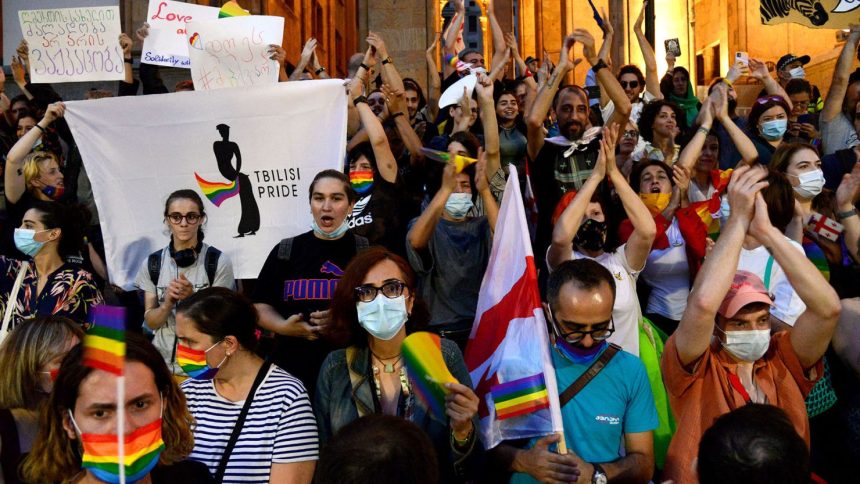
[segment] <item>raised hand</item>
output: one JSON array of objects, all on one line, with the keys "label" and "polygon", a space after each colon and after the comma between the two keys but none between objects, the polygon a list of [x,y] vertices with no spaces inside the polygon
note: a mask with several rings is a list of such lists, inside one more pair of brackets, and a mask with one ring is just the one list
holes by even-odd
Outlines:
[{"label": "raised hand", "polygon": [[303,47],[302,51],[301,56],[302,61],[306,64],[310,61],[315,51],[317,44],[317,40],[311,36],[306,42]]},{"label": "raised hand", "polygon": [[844,175],[836,192],[836,198],[838,210],[842,211],[846,211],[851,209],[857,200],[860,193],[860,164],[855,163],[851,172]]},{"label": "raised hand", "polygon": [[741,220],[746,224],[752,220],[755,203],[756,194],[768,185],[768,182],[764,181],[767,175],[767,170],[758,166],[754,167],[744,166],[733,171],[728,189],[728,201],[731,208],[730,219],[737,219]]},{"label": "raised hand", "polygon": [[135,35],[139,42],[143,42],[148,36],[150,27],[148,23],[143,23],[140,28],[135,31]]},{"label": "raised hand", "polygon": [[674,53],[668,51],[665,58],[668,66],[668,70],[673,70],[675,66],[676,60]]},{"label": "raised hand", "polygon": [[[576,40],[572,34],[564,39],[559,58],[558,68],[563,70],[563,73],[572,68],[579,63],[579,60],[572,57],[573,52],[572,51]],[[549,61],[550,65],[549,55],[546,53],[545,62]]]},{"label": "raised hand", "polygon": [[619,126],[616,122],[609,126],[603,128],[600,144],[601,155],[605,156],[605,175],[608,176],[618,171],[618,168],[616,162],[615,150],[618,137]]},{"label": "raised hand", "polygon": [[379,34],[370,31],[366,40],[369,45],[375,48],[376,56],[381,60],[386,59],[389,55],[386,44],[382,38]]},{"label": "raised hand", "polygon": [[672,177],[676,187],[683,198],[688,192],[691,177],[690,170],[678,163],[677,163],[672,166]]},{"label": "raised hand", "polygon": [[766,78],[770,76],[767,66],[764,62],[756,59],[750,58],[749,63],[750,76],[758,80],[763,82]]},{"label": "raised hand", "polygon": [[385,99],[390,114],[399,113],[406,113],[405,93],[402,91],[396,91],[387,84],[382,84],[381,90]]},{"label": "raised hand", "polygon": [[281,65],[285,62],[287,53],[285,49],[278,45],[270,44],[267,52],[269,55],[270,59],[277,61]]},{"label": "raised hand", "polygon": [[486,172],[487,157],[482,148],[479,148],[478,156],[478,160],[476,164],[475,177],[475,185],[478,192],[482,192],[489,189],[489,178]]},{"label": "raised hand", "polygon": [[65,108],[65,104],[62,102],[54,102],[56,103],[49,104],[47,108],[43,118],[46,122],[51,123],[57,119],[64,116]]},{"label": "raised hand", "polygon": [[127,59],[131,58],[131,53],[133,42],[131,38],[127,34],[123,33],[119,37],[119,43],[121,48],[122,48],[124,59]]},{"label": "raised hand", "polygon": [[475,87],[479,99],[486,100],[492,100],[493,96],[494,88],[493,83],[489,76],[481,74],[478,74],[478,81]]},{"label": "raised hand", "polygon": [[22,39],[19,44],[16,50],[18,56],[22,63],[26,64],[28,60],[29,56],[29,48],[28,43],[26,39]]},{"label": "raised hand", "polygon": [[646,9],[648,1],[646,0],[642,5],[640,12],[634,24],[634,33],[639,34],[643,33],[642,26],[644,22]]},{"label": "raised hand", "polygon": [[426,53],[435,56],[435,51],[438,44],[441,38],[441,32],[435,32],[433,40],[426,50]]},{"label": "raised hand", "polygon": [[593,66],[599,61],[595,47],[595,40],[591,33],[584,29],[575,29],[572,35],[574,40],[583,44],[583,54],[588,62]]},{"label": "raised hand", "polygon": [[713,111],[713,116],[720,121],[723,122],[729,118],[728,103],[728,89],[721,83],[716,86],[713,92],[714,96],[711,100],[711,104]]},{"label": "raised hand", "polygon": [[19,87],[26,85],[26,72],[24,66],[22,62],[18,56],[13,56],[11,64],[11,69],[14,80]]}]

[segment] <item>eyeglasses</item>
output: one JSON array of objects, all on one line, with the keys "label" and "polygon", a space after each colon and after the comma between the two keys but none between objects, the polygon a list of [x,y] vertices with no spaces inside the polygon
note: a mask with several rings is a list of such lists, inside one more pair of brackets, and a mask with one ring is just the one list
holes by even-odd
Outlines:
[{"label": "eyeglasses", "polygon": [[557,330],[559,337],[570,343],[577,343],[584,339],[586,335],[590,335],[594,341],[601,341],[605,340],[615,332],[614,321],[611,317],[610,320],[602,323],[595,323],[599,325],[607,324],[607,327],[595,329],[588,331],[583,331],[579,330],[563,333],[559,330]]},{"label": "eyeglasses", "polygon": [[623,139],[627,139],[638,138],[639,136],[639,132],[635,130],[628,130],[624,132],[622,136]]},{"label": "eyeglasses", "polygon": [[171,213],[167,215],[167,217],[171,223],[177,225],[182,223],[183,219],[186,220],[189,225],[194,225],[198,223],[202,217],[202,215],[197,213],[192,212],[184,215],[180,213]]},{"label": "eyeglasses", "polygon": [[767,96],[758,98],[755,103],[761,104],[765,104],[769,102],[785,102],[783,96],[773,95],[771,96]]},{"label": "eyeglasses", "polygon": [[636,81],[620,81],[620,83],[623,89],[628,89],[626,88],[634,89],[638,88],[640,84],[638,80],[634,80]]},{"label": "eyeglasses", "polygon": [[356,287],[355,292],[356,299],[361,302],[370,302],[374,300],[379,292],[381,291],[384,296],[390,299],[393,299],[401,296],[406,286],[404,282],[397,280],[386,281],[381,287],[368,284]]},{"label": "eyeglasses", "polygon": [[798,101],[800,102],[793,102],[793,106],[805,110],[807,110],[810,104],[810,102],[809,101],[803,102]]}]

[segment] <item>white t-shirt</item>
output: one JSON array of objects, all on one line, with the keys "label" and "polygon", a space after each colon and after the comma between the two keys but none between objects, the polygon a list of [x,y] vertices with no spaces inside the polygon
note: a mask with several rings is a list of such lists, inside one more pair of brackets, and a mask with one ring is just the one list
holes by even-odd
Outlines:
[{"label": "white t-shirt", "polygon": [[636,291],[636,281],[639,271],[629,267],[625,254],[626,244],[622,244],[615,252],[605,252],[596,258],[592,258],[573,250],[573,259],[591,258],[605,267],[611,272],[615,279],[616,289],[616,296],[612,315],[616,331],[607,340],[620,346],[626,351],[638,357],[639,353],[639,341],[638,326],[641,312]]},{"label": "white t-shirt", "polygon": [[679,228],[677,218],[674,218],[666,233],[669,243],[669,247],[665,249],[655,249],[650,252],[645,268],[641,272],[642,279],[652,288],[646,308],[645,313],[655,313],[673,320],[680,320],[686,307],[690,289],[690,275],[684,240]]},{"label": "white t-shirt", "polygon": [[[766,247],[760,245],[757,249],[748,250],[742,247],[738,266],[738,270],[746,270],[759,276],[765,284],[766,288],[774,297],[774,305],[771,310],[771,314],[792,327],[798,318],[806,309],[806,305],[800,298],[792,286],[780,265],[774,260],[771,266],[769,282],[766,276],[766,269],[771,256]],[[795,241],[787,238],[791,243],[801,254],[805,254],[801,245]]]},{"label": "white t-shirt", "polygon": [[[269,483],[272,463],[287,463],[318,460],[318,435],[316,422],[306,390],[300,381],[279,367],[272,365],[254,397],[238,438],[228,461],[223,482],[246,482]],[[188,459],[205,463],[214,476],[245,401],[231,402],[217,393],[213,380],[197,380],[189,379],[182,383],[181,387],[186,397],[188,409],[197,422],[194,428],[194,448]]]},{"label": "white t-shirt", "polygon": [[[170,256],[169,248],[165,247],[162,251],[161,268],[159,274],[157,287],[152,282],[149,272],[148,261],[149,257],[144,258],[135,281],[135,286],[140,290],[157,296],[157,301],[159,305],[163,303],[166,290],[172,280],[183,274],[194,287],[194,292],[209,287],[209,280],[205,265],[205,255],[209,249],[208,245],[203,242],[200,254],[193,265],[183,268],[179,268]],[[158,350],[174,374],[183,375],[185,374],[175,362],[175,308],[168,317],[167,323],[154,332],[153,344]],[[213,282],[213,286],[235,290],[235,282],[231,263],[228,256],[223,251],[218,260],[218,265]]]},{"label": "white t-shirt", "polygon": [[691,181],[689,185],[688,196],[690,202],[692,203],[710,200],[713,196],[716,190],[715,186],[711,182],[709,178],[706,190],[703,192],[699,187],[697,183]]},{"label": "white t-shirt", "polygon": [[[641,99],[631,104],[631,113],[629,119],[630,122],[637,125],[645,104],[649,103],[657,98],[645,89],[642,94]],[[605,106],[601,107],[601,114],[605,123],[607,123],[613,114],[615,109],[614,102],[610,99]]]}]

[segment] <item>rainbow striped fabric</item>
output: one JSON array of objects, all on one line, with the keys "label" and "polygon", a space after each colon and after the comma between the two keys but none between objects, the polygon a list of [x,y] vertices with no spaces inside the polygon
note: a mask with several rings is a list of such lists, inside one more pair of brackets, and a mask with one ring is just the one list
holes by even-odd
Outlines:
[{"label": "rainbow striped fabric", "polygon": [[119,375],[123,374],[125,351],[125,308],[105,305],[95,306],[93,311],[94,317],[93,325],[88,329],[83,342],[84,351],[83,358],[83,364],[90,367],[99,369]]},{"label": "rainbow striped fabric", "polygon": [[820,246],[808,237],[804,236],[802,240],[802,247],[807,257],[821,273],[824,278],[829,282],[830,275],[829,264],[823,251]]},{"label": "rainbow striped fabric", "polygon": [[214,374],[219,369],[209,367],[206,361],[206,352],[202,350],[195,350],[180,344],[181,345],[177,345],[176,356],[177,363],[192,379],[211,379]]},{"label": "rainbow striped fabric", "polygon": [[459,173],[467,166],[478,161],[477,159],[458,155],[452,155],[448,152],[435,150],[428,148],[421,148],[421,153],[430,159],[444,163],[454,163],[456,167],[456,172]]},{"label": "rainbow striped fabric", "polygon": [[198,184],[206,197],[217,207],[226,200],[239,194],[239,183],[235,180],[230,183],[211,182],[201,178],[196,172],[195,175]]},{"label": "rainbow striped fabric", "polygon": [[407,336],[402,345],[402,355],[416,395],[438,416],[444,419],[445,413],[445,397],[449,391],[443,386],[447,383],[457,383],[457,381],[449,371],[443,359],[441,352],[441,342],[439,336],[428,332],[417,332]]},{"label": "rainbow striped fabric", "polygon": [[247,16],[251,14],[249,12],[241,8],[236,1],[232,0],[222,6],[219,12],[218,18],[225,18],[243,16]]},{"label": "rainbow striped fabric", "polygon": [[493,386],[490,391],[493,399],[497,419],[502,420],[526,414],[549,407],[549,400],[543,373]]},{"label": "rainbow striped fabric", "polygon": [[[151,423],[139,428],[124,437],[124,466],[126,482],[132,483],[143,479],[155,466],[161,453],[165,446],[162,437],[162,419],[160,418]],[[81,438],[83,448],[82,467],[89,470],[93,475],[104,482],[116,482],[119,474],[119,453],[117,436],[108,434],[90,434],[82,433]]]},{"label": "rainbow striped fabric", "polygon": [[349,178],[352,188],[359,194],[364,194],[373,186],[373,171],[367,170],[369,171],[353,171],[349,173]]}]

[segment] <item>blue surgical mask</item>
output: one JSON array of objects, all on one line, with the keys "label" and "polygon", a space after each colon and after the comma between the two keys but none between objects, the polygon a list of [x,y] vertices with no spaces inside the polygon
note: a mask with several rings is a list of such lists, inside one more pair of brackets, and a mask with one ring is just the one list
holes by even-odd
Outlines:
[{"label": "blue surgical mask", "polygon": [[400,330],[408,319],[408,314],[404,295],[391,299],[379,292],[373,301],[367,302],[358,302],[356,306],[359,323],[363,328],[375,338],[386,341],[391,340]]},{"label": "blue surgical mask", "polygon": [[34,241],[34,237],[37,232],[35,230],[29,229],[16,228],[14,231],[14,242],[17,249],[28,256],[33,257],[41,250],[44,245],[43,242]]},{"label": "blue surgical mask", "polygon": [[349,228],[346,218],[338,228],[331,232],[325,232],[320,228],[315,220],[312,221],[311,227],[314,232],[318,236],[323,239],[337,239],[341,237]]},{"label": "blue surgical mask", "polygon": [[792,79],[801,79],[805,78],[805,71],[803,67],[796,67],[789,70],[789,74]]},{"label": "blue surgical mask", "polygon": [[445,210],[451,218],[459,219],[464,218],[468,212],[472,209],[473,205],[472,199],[470,193],[452,193],[448,198],[445,205]]},{"label": "blue surgical mask", "polygon": [[787,128],[787,119],[773,119],[775,120],[766,121],[761,124],[760,132],[763,137],[769,141],[773,141],[781,139],[785,133]]}]

